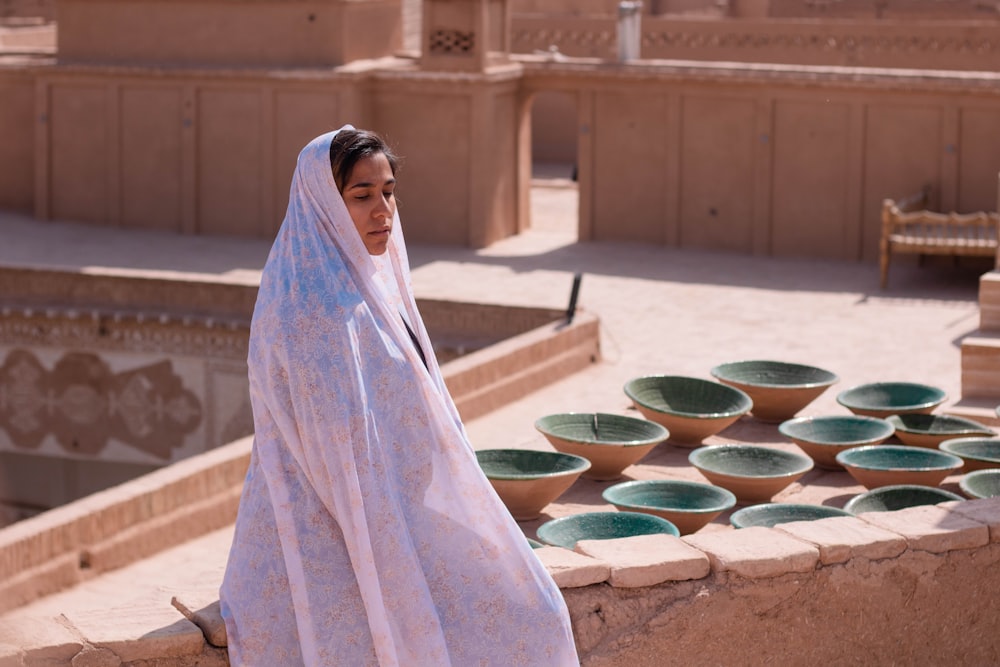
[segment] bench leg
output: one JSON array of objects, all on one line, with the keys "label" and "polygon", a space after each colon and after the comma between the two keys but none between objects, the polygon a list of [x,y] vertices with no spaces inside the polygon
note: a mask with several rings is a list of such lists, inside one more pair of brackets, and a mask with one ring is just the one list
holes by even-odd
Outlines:
[{"label": "bench leg", "polygon": [[885,289],[887,286],[888,274],[890,258],[890,248],[883,246],[880,252],[880,285],[881,289]]}]

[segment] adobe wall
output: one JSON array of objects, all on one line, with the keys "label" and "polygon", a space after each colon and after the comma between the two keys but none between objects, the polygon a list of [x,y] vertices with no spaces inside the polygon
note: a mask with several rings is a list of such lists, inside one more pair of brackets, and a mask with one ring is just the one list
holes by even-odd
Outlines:
[{"label": "adobe wall", "polygon": [[[1000,62],[1000,12],[989,19],[906,20],[902,19],[873,20],[861,18],[819,19],[777,19],[760,16],[723,20],[703,17],[643,16],[641,20],[641,59],[687,59],[703,61],[746,62],[865,67],[887,67],[979,71],[994,71]],[[512,19],[512,50],[517,53],[530,54],[556,47],[565,56],[617,60],[617,19],[615,15],[575,15],[515,14]]]},{"label": "adobe wall", "polygon": [[[192,275],[182,278],[154,271],[85,271],[7,266],[0,269],[0,385],[17,400],[0,401],[0,526],[110,487],[253,433],[246,363],[250,321],[258,285],[256,276],[206,280]],[[560,327],[565,313],[548,309],[418,300],[436,348],[445,379],[463,418],[472,419],[595,361],[599,357],[597,317],[584,312],[569,326]]]}]

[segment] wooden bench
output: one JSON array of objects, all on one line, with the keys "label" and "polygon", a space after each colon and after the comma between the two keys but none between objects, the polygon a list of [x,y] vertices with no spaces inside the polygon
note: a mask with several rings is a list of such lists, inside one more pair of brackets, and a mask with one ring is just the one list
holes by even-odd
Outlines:
[{"label": "wooden bench", "polygon": [[887,286],[889,263],[893,253],[919,254],[921,260],[927,255],[994,257],[996,267],[1000,270],[1000,255],[998,251],[998,230],[1000,226],[1000,213],[982,211],[965,214],[953,213],[943,214],[927,210],[929,200],[930,186],[925,186],[919,193],[897,201],[885,198],[882,205],[882,226],[880,244],[880,276],[882,289]]}]

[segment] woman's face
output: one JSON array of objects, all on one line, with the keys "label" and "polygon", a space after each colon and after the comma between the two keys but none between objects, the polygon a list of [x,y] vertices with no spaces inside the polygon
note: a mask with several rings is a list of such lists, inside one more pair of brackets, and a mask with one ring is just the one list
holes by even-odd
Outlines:
[{"label": "woman's face", "polygon": [[381,255],[386,251],[392,227],[396,206],[394,195],[396,181],[388,160],[381,152],[358,161],[354,166],[343,188],[342,196],[355,226],[366,248],[371,255]]}]

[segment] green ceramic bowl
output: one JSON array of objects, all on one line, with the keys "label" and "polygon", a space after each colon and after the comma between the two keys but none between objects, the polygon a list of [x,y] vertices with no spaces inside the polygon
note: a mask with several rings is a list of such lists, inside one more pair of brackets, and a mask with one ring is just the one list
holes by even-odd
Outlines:
[{"label": "green ceramic bowl", "polygon": [[965,474],[959,482],[959,486],[963,493],[970,498],[983,498],[996,497],[1000,496],[1000,468],[978,470]]},{"label": "green ceramic bowl", "polygon": [[962,417],[942,414],[910,413],[911,414],[891,415],[885,419],[894,426],[896,436],[904,445],[937,448],[942,441],[949,439],[978,436],[993,437],[997,434],[988,427],[978,422]]},{"label": "green ceramic bowl", "polygon": [[750,414],[763,421],[780,422],[791,418],[840,379],[837,375],[825,369],[807,365],[769,360],[747,360],[721,364],[711,369],[710,374],[724,384],[740,389],[749,395],[753,404]]},{"label": "green ceramic bowl", "polygon": [[551,520],[539,526],[537,533],[538,539],[549,545],[573,549],[579,540],[604,540],[651,534],[664,534],[679,536],[678,528],[668,520],[648,514],[635,512],[590,512],[571,515]]},{"label": "green ceramic bowl", "polygon": [[799,521],[810,521],[824,518],[840,516],[852,516],[849,512],[838,508],[819,505],[788,503],[765,503],[741,508],[731,515],[730,522],[736,529],[754,526],[771,527],[778,524]]},{"label": "green ceramic bowl", "polygon": [[1000,468],[1000,438],[994,437],[990,438],[980,437],[965,437],[946,440],[940,443],[939,450],[960,457],[964,463],[964,470],[969,471],[980,470],[990,468]]},{"label": "green ceramic bowl", "polygon": [[964,500],[961,496],[943,489],[918,485],[890,485],[868,491],[853,497],[845,504],[844,509],[854,515],[869,512],[893,511],[919,505],[931,505],[954,500]]},{"label": "green ceramic bowl", "polygon": [[659,424],[643,419],[608,413],[560,413],[544,416],[535,421],[535,427],[557,451],[583,457],[591,462],[591,468],[582,475],[588,479],[606,480],[619,478],[626,467],[639,461],[669,435],[668,430]]},{"label": "green ceramic bowl", "polygon": [[842,451],[855,447],[882,443],[893,434],[894,428],[886,419],[859,415],[832,415],[795,418],[781,423],[778,428],[780,433],[791,440],[811,458],[819,468],[838,470],[844,469],[836,460],[836,456]]},{"label": "green ceramic bowl", "polygon": [[542,548],[546,545],[536,540],[531,538],[527,538],[527,540],[532,549]]},{"label": "green ceramic bowl", "polygon": [[947,452],[924,448],[899,445],[872,445],[849,449],[839,453],[835,458],[857,482],[869,489],[873,489],[884,486],[908,484],[934,487],[941,483],[948,475],[959,470],[962,466],[962,459]]},{"label": "green ceramic bowl", "polygon": [[911,382],[875,382],[856,386],[839,393],[836,399],[838,403],[856,414],[885,418],[894,414],[921,413],[930,413],[948,397],[944,391],[936,387],[924,384]]},{"label": "green ceramic bowl", "polygon": [[763,446],[727,444],[702,447],[691,452],[688,461],[712,483],[727,489],[734,493],[738,501],[749,503],[768,502],[776,494],[813,469],[813,461],[805,455]]},{"label": "green ceramic bowl", "polygon": [[514,518],[518,520],[528,520],[537,518],[543,508],[561,496],[591,465],[587,459],[564,453],[523,449],[490,449],[477,451],[476,456],[482,470]]},{"label": "green ceramic bowl", "polygon": [[624,384],[624,391],[643,416],[668,428],[671,442],[683,444],[698,444],[705,438],[719,432],[750,411],[754,402],[744,391],[715,381],[692,377],[669,375],[655,375],[635,378]]},{"label": "green ceramic bowl", "polygon": [[666,519],[676,525],[682,535],[693,533],[736,504],[736,496],[731,492],[718,486],[690,481],[661,479],[629,481],[617,484],[605,489],[602,494],[603,499],[620,510],[647,513]]}]

